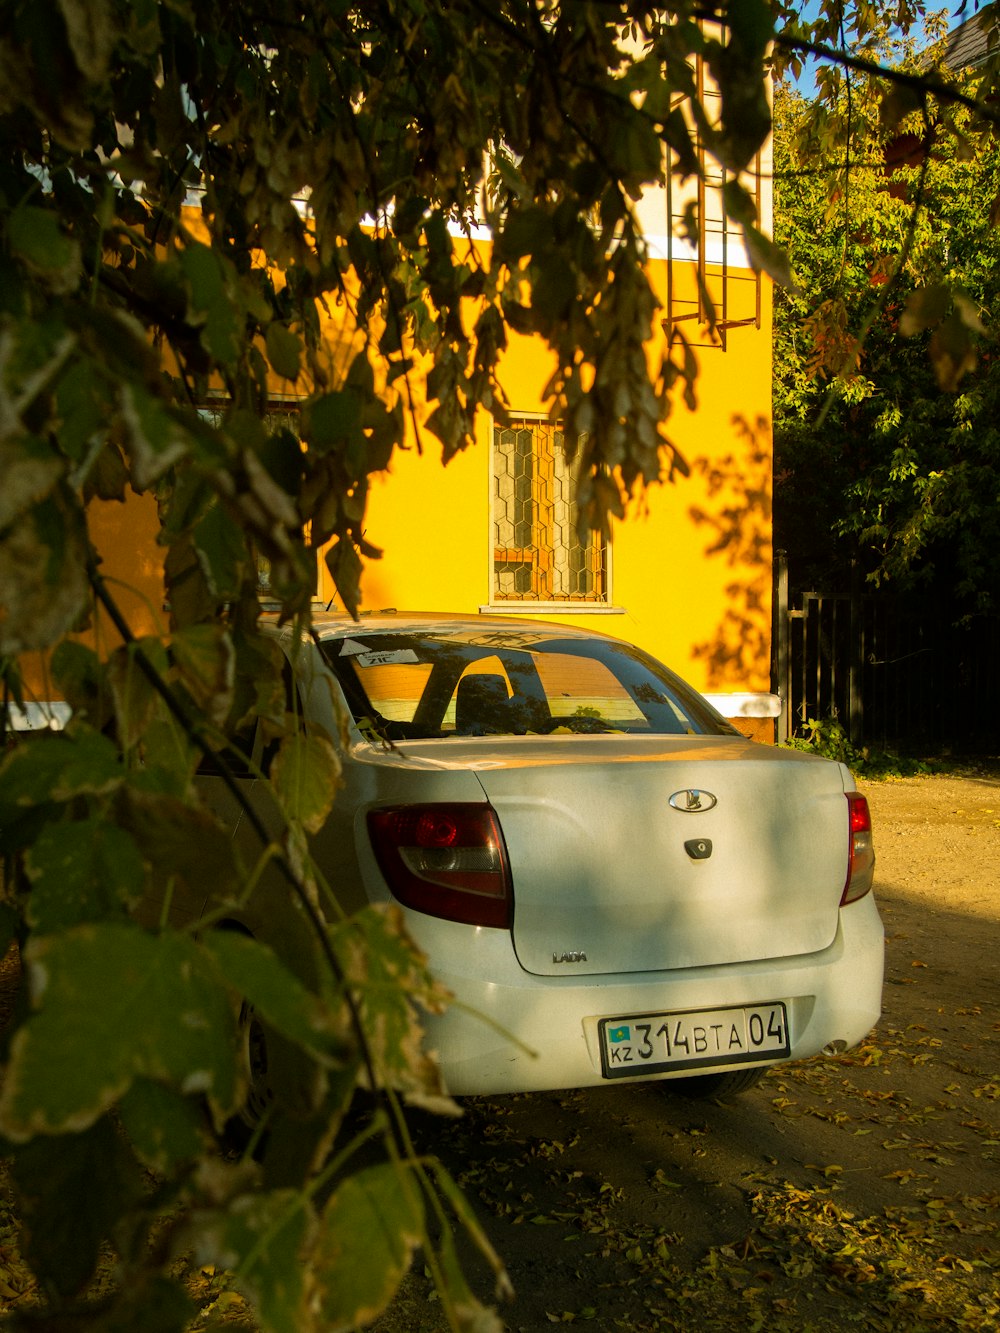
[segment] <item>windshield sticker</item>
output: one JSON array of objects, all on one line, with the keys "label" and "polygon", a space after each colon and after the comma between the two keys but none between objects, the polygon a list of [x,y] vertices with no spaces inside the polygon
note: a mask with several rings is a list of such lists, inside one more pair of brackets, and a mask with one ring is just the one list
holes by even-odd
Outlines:
[{"label": "windshield sticker", "polygon": [[420,659],[413,649],[401,649],[399,650],[365,651],[356,654],[356,664],[364,668],[378,666],[409,664],[419,663]]},{"label": "windshield sticker", "polygon": [[352,639],[345,639],[342,644],[339,655],[344,656],[358,655],[367,653],[369,650],[364,644]]}]

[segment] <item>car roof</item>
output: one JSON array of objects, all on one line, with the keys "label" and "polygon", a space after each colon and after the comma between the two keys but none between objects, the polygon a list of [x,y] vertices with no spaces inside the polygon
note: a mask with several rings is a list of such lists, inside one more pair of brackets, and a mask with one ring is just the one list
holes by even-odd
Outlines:
[{"label": "car roof", "polygon": [[603,634],[598,631],[527,616],[434,612],[413,612],[388,609],[374,612],[362,612],[358,621],[341,612],[320,610],[312,613],[312,628],[320,639],[365,633],[420,632],[444,631],[458,636],[496,632],[505,632],[517,635],[536,633],[547,638],[555,635],[561,638],[602,639],[614,642],[613,636]]}]

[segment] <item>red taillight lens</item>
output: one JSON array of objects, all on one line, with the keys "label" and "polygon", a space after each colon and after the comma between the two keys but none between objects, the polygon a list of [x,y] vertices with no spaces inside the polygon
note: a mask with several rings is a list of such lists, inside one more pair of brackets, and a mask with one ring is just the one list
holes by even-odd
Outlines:
[{"label": "red taillight lens", "polygon": [[496,814],[489,805],[451,804],[398,807],[369,812],[368,826],[376,859],[394,896],[411,908],[456,922],[505,928],[510,927],[512,906],[511,882],[506,851]]},{"label": "red taillight lens", "polygon": [[858,793],[847,793],[849,812],[849,858],[847,879],[841,901],[842,906],[864,897],[872,888],[875,860],[872,838],[872,829],[870,813],[866,798]]}]

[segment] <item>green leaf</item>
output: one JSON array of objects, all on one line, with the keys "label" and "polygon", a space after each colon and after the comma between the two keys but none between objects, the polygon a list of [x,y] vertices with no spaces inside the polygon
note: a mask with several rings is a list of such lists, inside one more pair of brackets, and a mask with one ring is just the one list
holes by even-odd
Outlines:
[{"label": "green leaf", "polygon": [[191,938],[168,932],[157,937],[129,924],[82,925],[63,934],[31,938],[22,955],[30,973],[33,1013],[15,1034],[0,1098],[0,1131],[16,1143],[37,1135],[61,1134],[87,1129],[141,1077],[162,1081],[182,1092],[206,1095],[219,1121],[234,1107],[236,1093],[235,1022],[231,1004],[206,955]]},{"label": "green leaf", "polygon": [[341,762],[333,744],[325,737],[314,732],[308,735],[297,734],[284,737],[270,773],[280,801],[288,818],[302,824],[308,832],[315,833],[321,828],[331,809],[337,788],[341,785]]},{"label": "green leaf", "polygon": [[193,242],[182,253],[180,262],[187,280],[190,294],[188,317],[191,323],[203,327],[202,340],[205,349],[223,365],[229,365],[238,358],[241,336],[241,317],[227,290],[225,264],[211,247]]},{"label": "green leaf", "polygon": [[662,146],[652,124],[638,115],[634,114],[627,117],[620,126],[615,148],[617,173],[631,198],[637,202],[642,196],[644,188],[649,184],[657,181],[662,172]]},{"label": "green leaf", "polygon": [[968,325],[958,310],[954,310],[935,330],[931,339],[929,351],[939,387],[946,392],[956,392],[962,379],[977,367],[977,355],[975,341]]},{"label": "green leaf", "polygon": [[787,254],[755,226],[748,225],[744,228],[748,258],[752,266],[757,270],[765,272],[777,285],[794,290],[795,282]]},{"label": "green leaf", "polygon": [[696,141],[680,107],[674,109],[664,121],[663,128],[663,139],[677,157],[677,169],[682,179],[697,175],[699,168]]},{"label": "green leaf", "polygon": [[356,392],[346,389],[326,394],[310,403],[305,414],[303,435],[308,439],[310,448],[321,455],[335,448],[344,448],[349,442],[358,438],[361,432],[361,400]]},{"label": "green leaf", "polygon": [[71,292],[79,277],[81,269],[81,257],[79,244],[64,233],[58,214],[47,209],[26,205],[15,209],[7,218],[7,238],[12,252],[21,258],[58,292]]},{"label": "green leaf", "polygon": [[764,144],[771,129],[771,115],[765,88],[764,58],[772,21],[766,0],[743,0],[734,9],[726,46],[710,39],[706,44],[706,57],[722,97],[722,108],[713,148],[725,165],[737,171],[746,168]]},{"label": "green leaf", "polygon": [[66,465],[48,443],[32,436],[22,436],[14,440],[0,441],[0,473],[3,477],[3,485],[0,489],[0,531],[6,528],[32,507],[48,497],[65,473]]},{"label": "green leaf", "polygon": [[56,681],[65,698],[71,703],[71,696],[86,700],[92,698],[98,688],[102,671],[100,659],[94,650],[75,640],[68,639],[61,642],[53,652],[51,664]]},{"label": "green leaf", "polygon": [[965,293],[961,291],[953,290],[952,294],[956,312],[964,325],[974,332],[984,336],[989,332],[983,322],[980,309],[976,302]]},{"label": "green leaf", "polygon": [[206,1137],[199,1108],[193,1100],[162,1084],[145,1078],[137,1078],[119,1103],[119,1114],[122,1125],[137,1155],[148,1168],[162,1175],[169,1174],[178,1167],[201,1156],[206,1147]]},{"label": "green leaf", "polygon": [[44,829],[29,851],[26,860],[26,871],[32,886],[26,913],[28,922],[38,933],[48,933],[86,922],[124,916],[127,907],[136,903],[141,895],[145,880],[144,866],[136,843],[127,832],[100,819],[94,818],[50,825]]},{"label": "green leaf", "polygon": [[756,203],[748,190],[738,180],[732,179],[725,182],[722,193],[726,211],[730,218],[744,226],[754,226],[758,220],[758,212]]},{"label": "green leaf", "polygon": [[234,709],[233,723],[238,725],[247,715],[251,708],[256,715],[280,727],[284,722],[285,695],[283,668],[286,660],[280,646],[272,639],[259,636],[249,637],[236,628],[233,635],[236,654],[236,685],[238,701]]},{"label": "green leaf", "polygon": [[122,390],[122,415],[128,429],[132,458],[132,477],[136,488],[141,491],[148,489],[188,452],[190,443],[186,430],[162,402],[136,383],[127,383]]},{"label": "green leaf", "polygon": [[4,533],[0,546],[0,655],[15,656],[34,649],[46,648],[75,626],[88,606],[89,586],[86,572],[89,553],[86,527],[75,497],[61,486],[46,499],[16,520]]},{"label": "green leaf", "polygon": [[493,156],[493,164],[503,186],[515,199],[523,198],[527,192],[526,183],[523,175],[514,161],[507,152],[498,147]]},{"label": "green leaf", "polygon": [[61,696],[71,708],[75,718],[88,724],[97,731],[103,729],[111,715],[111,700],[103,667],[97,655],[93,650],[74,640],[63,640],[53,652],[51,662],[52,675]]},{"label": "green leaf", "polygon": [[108,794],[121,782],[123,775],[116,748],[112,742],[92,729],[74,724],[72,729],[56,734],[47,732],[33,737],[9,753],[0,768],[0,826],[33,806],[65,802],[79,796]]},{"label": "green leaf", "polygon": [[554,237],[552,217],[536,205],[510,212],[501,236],[497,240],[498,252],[507,263],[531,255],[537,258],[552,247]]},{"label": "green leaf", "polygon": [[56,398],[60,422],[59,433],[59,448],[77,463],[85,459],[91,454],[95,436],[104,435],[108,424],[109,410],[107,390],[98,373],[98,368],[89,360],[75,360],[58,379]]},{"label": "green leaf", "polygon": [[177,797],[154,789],[155,773],[143,788],[141,774],[129,782],[122,794],[120,821],[134,836],[146,860],[161,879],[177,875],[190,886],[196,901],[203,903],[210,890],[222,898],[237,890],[241,876],[230,831],[209,811],[190,806]]},{"label": "green leaf", "polygon": [[109,0],[57,0],[66,25],[70,47],[79,70],[91,83],[98,83],[104,78],[108,70],[118,30]]},{"label": "green leaf", "polygon": [[137,653],[142,652],[145,659],[162,673],[166,666],[165,655],[159,640],[145,639],[117,648],[107,662],[106,675],[113,699],[119,743],[128,751],[142,739],[161,705],[160,697],[152,681],[137,661]]},{"label": "green leaf", "polygon": [[225,1209],[193,1213],[188,1229],[181,1235],[181,1243],[191,1248],[198,1263],[232,1270],[234,1284],[251,1301],[261,1333],[298,1333],[315,1326],[314,1313],[305,1307],[309,1295],[305,1277],[312,1269],[310,1240],[315,1229],[315,1213],[299,1191],[288,1189],[254,1195],[238,1194]]},{"label": "green leaf", "polygon": [[[732,42],[745,58],[758,60],[763,58],[774,35],[774,26],[770,5],[764,0],[740,0],[728,17]],[[749,77],[753,80],[756,70],[748,70]]]},{"label": "green leaf", "polygon": [[72,1297],[93,1277],[102,1246],[125,1211],[138,1200],[142,1186],[135,1163],[109,1118],[105,1116],[81,1133],[40,1137],[18,1149],[13,1156],[12,1171],[26,1236],[26,1257],[42,1286],[52,1288],[64,1297]]},{"label": "green leaf", "polygon": [[218,726],[225,720],[231,704],[235,661],[231,637],[227,628],[222,623],[190,625],[176,631],[171,638],[171,653],[179,679],[187,689],[198,707]]},{"label": "green leaf", "polygon": [[198,524],[212,506],[217,503],[217,495],[200,471],[189,466],[178,469],[172,480],[168,503],[163,507],[161,540],[167,545],[171,545],[180,537]]},{"label": "green leaf", "polygon": [[317,1301],[323,1318],[336,1328],[349,1328],[372,1321],[388,1304],[408,1270],[414,1251],[424,1238],[424,1220],[419,1191],[407,1167],[388,1162],[362,1171],[344,1181],[327,1204],[322,1215],[322,1232],[312,1256]]},{"label": "green leaf", "polygon": [[243,579],[250,564],[246,535],[241,527],[221,504],[213,504],[193,528],[193,539],[199,562],[212,593],[221,601],[236,600]]},{"label": "green leaf", "polygon": [[305,469],[305,461],[300,441],[291,431],[281,427],[265,435],[255,457],[265,468],[272,482],[276,482],[283,493],[282,507],[286,507],[290,519],[295,513],[295,501]]},{"label": "green leaf", "polygon": [[[442,1164],[436,1160],[432,1167],[434,1178],[442,1197],[450,1206],[462,1228],[493,1271],[498,1292],[510,1297],[514,1294],[504,1265],[465,1195]],[[456,1262],[449,1286],[462,1291],[462,1274]],[[466,1293],[466,1299],[470,1299],[471,1293]]]},{"label": "green leaf", "polygon": [[329,1061],[344,1053],[342,1006],[335,1014],[303,985],[285,966],[270,948],[249,937],[234,931],[218,930],[208,934],[204,940],[205,947],[217,963],[223,980],[238,997],[246,1000],[269,1025],[297,1044]]},{"label": "green leaf", "polygon": [[183,798],[190,793],[190,782],[202,757],[202,752],[189,738],[175,719],[163,712],[152,720],[143,735],[143,758],[150,775],[155,775],[156,788],[164,794]]},{"label": "green leaf", "polygon": [[191,624],[210,620],[218,614],[218,601],[210,590],[197,552],[190,534],[184,534],[170,542],[164,563],[164,581],[173,623],[179,625]]},{"label": "green leaf", "polygon": [[375,402],[375,386],[374,371],[366,349],[362,348],[355,356],[348,371],[346,382],[347,386],[361,396],[363,401],[370,406]]},{"label": "green leaf", "polygon": [[952,294],[948,284],[934,284],[911,292],[907,298],[905,308],[899,322],[900,332],[907,336],[911,336],[937,325],[947,316],[952,304]]},{"label": "green leaf", "polygon": [[903,120],[912,114],[920,111],[923,105],[923,96],[918,90],[893,83],[885,93],[879,105],[879,118],[882,128],[891,134],[897,130]]},{"label": "green leaf", "polygon": [[398,237],[403,238],[415,233],[419,228],[427,210],[429,201],[424,195],[414,195],[397,204],[391,223],[394,234]]},{"label": "green leaf", "polygon": [[356,993],[370,1059],[386,1085],[436,1097],[442,1094],[438,1067],[424,1052],[424,1032],[418,1009],[433,1013],[442,1012],[450,995],[430,974],[425,960],[408,936],[398,907],[369,907],[331,928],[330,939],[344,974]]},{"label": "green leaf", "polygon": [[273,322],[268,325],[265,336],[268,359],[274,372],[283,379],[295,381],[300,374],[302,345],[299,337],[281,323]]},{"label": "green leaf", "polygon": [[532,289],[532,309],[546,321],[554,323],[567,317],[571,306],[578,296],[577,276],[571,264],[561,257],[552,256],[542,265],[534,281]]}]

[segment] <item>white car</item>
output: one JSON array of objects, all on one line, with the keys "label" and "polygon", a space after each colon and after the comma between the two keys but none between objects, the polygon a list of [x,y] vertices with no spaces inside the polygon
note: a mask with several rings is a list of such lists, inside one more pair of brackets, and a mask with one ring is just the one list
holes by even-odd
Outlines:
[{"label": "white car", "polygon": [[[428,1040],[453,1095],[505,1093],[597,1085],[614,1080],[683,1079],[685,1090],[727,1094],[752,1085],[770,1065],[854,1046],[880,1017],[884,932],[871,892],[874,864],[869,811],[847,768],[837,762],[750,742],[668,669],[628,643],[576,628],[516,618],[379,613],[356,621],[319,615],[314,638],[293,650],[289,631],[280,632],[304,717],[338,736],[338,706],[350,716],[341,792],[312,850],[347,909],[396,900],[410,932],[458,1003],[428,1022]],[[244,929],[269,932],[248,907]]]}]

